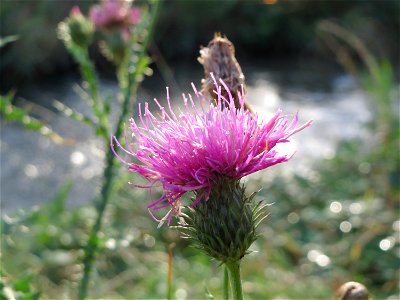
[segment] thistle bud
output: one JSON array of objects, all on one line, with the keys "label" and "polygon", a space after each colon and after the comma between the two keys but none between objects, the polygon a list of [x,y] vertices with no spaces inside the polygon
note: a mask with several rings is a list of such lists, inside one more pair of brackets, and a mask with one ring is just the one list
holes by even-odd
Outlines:
[{"label": "thistle bud", "polygon": [[69,46],[77,46],[83,48],[88,47],[92,40],[94,29],[92,22],[81,13],[80,8],[76,6],[71,9],[70,16],[64,21],[60,23],[58,31],[60,38]]},{"label": "thistle bud", "polygon": [[[249,253],[248,248],[257,239],[256,229],[257,225],[266,217],[264,208],[267,206],[259,204],[254,207],[251,203],[253,196],[247,197],[245,194],[245,187],[240,184],[238,180],[234,180],[227,178],[221,178],[215,184],[211,190],[208,201],[201,201],[189,210],[189,214],[182,214],[179,228],[181,229],[184,237],[193,240],[196,246],[202,250],[208,255],[223,263],[230,263],[239,261],[245,255]],[[203,191],[198,191],[197,195]]]}]

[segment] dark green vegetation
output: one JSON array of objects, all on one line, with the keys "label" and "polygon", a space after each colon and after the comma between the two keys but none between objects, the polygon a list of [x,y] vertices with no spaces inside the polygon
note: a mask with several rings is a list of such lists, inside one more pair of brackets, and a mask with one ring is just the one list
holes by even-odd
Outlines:
[{"label": "dark green vegetation", "polygon": [[[346,27],[366,41],[374,53],[387,56],[391,59],[397,59],[399,50],[399,16],[400,6],[397,0],[375,1],[293,1],[280,0],[274,5],[265,5],[262,0],[201,1],[197,0],[166,0],[163,6],[159,21],[160,25],[155,34],[155,43],[150,51],[155,60],[160,60],[160,53],[168,62],[184,60],[195,63],[200,45],[206,46],[216,30],[226,35],[236,45],[239,60],[258,58],[273,60],[277,58],[312,56],[321,56],[320,45],[317,38],[315,27],[318,22],[326,19],[339,20]],[[0,87],[2,91],[17,87],[17,83],[24,81],[31,81],[47,75],[58,74],[70,70],[74,64],[57,38],[55,29],[58,23],[63,20],[72,6],[78,3],[85,14],[89,6],[97,1],[61,1],[43,0],[33,1],[15,0],[11,1],[5,0],[0,7],[0,37],[18,35],[18,40],[1,49],[0,73],[1,77]],[[91,55],[101,69],[108,70],[110,67],[100,55],[96,47],[92,47]]]}]

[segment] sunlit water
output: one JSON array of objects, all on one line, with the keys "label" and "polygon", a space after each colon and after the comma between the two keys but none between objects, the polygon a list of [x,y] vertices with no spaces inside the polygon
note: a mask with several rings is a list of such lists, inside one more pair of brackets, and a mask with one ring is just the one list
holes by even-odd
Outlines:
[{"label": "sunlit water", "polygon": [[[80,80],[71,76],[64,76],[53,83],[49,82],[36,86],[31,86],[25,89],[25,97],[31,101],[40,99],[41,106],[34,106],[33,111],[47,122],[59,134],[75,141],[71,146],[58,145],[37,133],[24,130],[19,124],[1,124],[1,203],[2,213],[8,213],[20,208],[28,209],[35,205],[51,200],[64,183],[72,179],[73,187],[67,204],[76,205],[90,201],[98,193],[99,179],[102,173],[104,152],[102,142],[96,138],[90,129],[44,107],[50,107],[53,99],[63,100],[65,104],[83,113],[89,112],[85,103],[80,100],[72,89],[73,84]],[[313,162],[319,159],[333,157],[335,153],[335,146],[339,140],[366,136],[365,124],[371,117],[365,93],[360,89],[354,79],[336,71],[321,69],[313,66],[282,70],[278,67],[249,65],[243,68],[247,78],[247,99],[252,108],[263,118],[269,118],[279,108],[290,117],[298,111],[301,123],[313,118],[313,125],[292,138],[293,142],[285,145],[285,151],[296,153],[290,162],[274,167],[274,171],[262,171],[256,174],[257,177],[272,176],[276,173],[289,175],[295,172],[305,175],[312,173]],[[179,67],[175,72],[175,79],[168,81],[175,104],[179,105],[181,91],[191,92],[190,82],[194,82],[200,89],[201,68],[192,71]],[[155,96],[161,101],[165,100],[165,83],[157,76],[146,81],[138,96],[138,102],[151,101]],[[113,80],[102,80],[102,92],[116,95],[117,87]],[[116,100],[113,108],[119,107]]]}]

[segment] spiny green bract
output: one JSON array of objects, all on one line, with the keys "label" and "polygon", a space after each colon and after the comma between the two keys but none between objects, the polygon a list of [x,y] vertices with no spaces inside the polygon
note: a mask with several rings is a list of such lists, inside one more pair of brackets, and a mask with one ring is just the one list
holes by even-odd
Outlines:
[{"label": "spiny green bract", "polygon": [[[208,201],[201,201],[194,207],[189,209],[188,214],[182,214],[180,223],[178,227],[181,229],[183,237],[192,240],[195,246],[202,250],[208,255],[223,263],[228,263],[238,261],[245,255],[249,253],[248,248],[257,239],[256,229],[258,225],[266,216],[265,209],[266,205],[260,202],[256,205],[252,205],[253,193],[249,198],[245,194],[245,188],[239,181],[226,178],[221,178],[212,189]],[[201,190],[196,193],[201,193]]]}]

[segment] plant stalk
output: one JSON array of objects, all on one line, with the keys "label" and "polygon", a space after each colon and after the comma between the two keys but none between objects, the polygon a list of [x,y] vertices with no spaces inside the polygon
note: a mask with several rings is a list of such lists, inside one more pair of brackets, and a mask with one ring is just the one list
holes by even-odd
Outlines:
[{"label": "plant stalk", "polygon": [[234,300],[243,300],[243,296],[241,280],[240,275],[240,261],[235,261],[237,262],[226,263],[226,267],[227,267],[229,273],[229,277],[231,284],[232,291],[233,297]]},{"label": "plant stalk", "polygon": [[224,273],[223,290],[223,298],[224,300],[228,300],[229,298],[229,279],[228,270],[227,266],[224,266]]},{"label": "plant stalk", "polygon": [[78,295],[78,299],[85,299],[87,295],[87,291],[91,273],[94,257],[98,247],[98,233],[101,229],[102,221],[105,209],[110,195],[112,184],[112,176],[114,165],[115,160],[112,151],[108,150],[106,156],[106,167],[103,174],[103,184],[101,189],[100,200],[96,208],[97,210],[97,218],[95,223],[93,227],[87,244],[85,250],[85,255],[83,261],[84,268],[84,272],[82,280],[79,288]]}]

